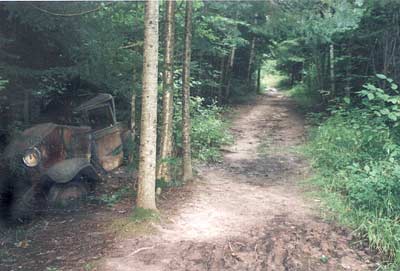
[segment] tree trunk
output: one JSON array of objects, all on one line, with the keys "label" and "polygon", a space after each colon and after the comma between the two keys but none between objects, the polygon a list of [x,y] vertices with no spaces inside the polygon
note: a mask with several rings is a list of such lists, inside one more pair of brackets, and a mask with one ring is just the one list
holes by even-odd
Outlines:
[{"label": "tree trunk", "polygon": [[254,36],[251,43],[249,59],[248,63],[247,76],[248,83],[249,82],[251,82],[252,68],[253,61],[255,48],[255,38]]},{"label": "tree trunk", "polygon": [[261,88],[260,90],[261,86],[261,67],[259,67],[257,73],[257,87],[256,89],[257,93],[261,93]]},{"label": "tree trunk", "polygon": [[332,98],[335,94],[335,76],[334,55],[334,45],[332,44],[331,43],[329,48],[330,52],[330,74],[331,92],[331,96]]},{"label": "tree trunk", "polygon": [[233,69],[235,57],[236,48],[234,45],[231,50],[231,53],[229,59],[229,65],[226,72],[227,81],[225,93],[225,100],[228,101],[230,94],[231,81]]},{"label": "tree trunk", "polygon": [[160,154],[157,172],[157,179],[162,179],[165,181],[170,181],[171,177],[170,170],[169,161],[165,161],[172,156],[172,136],[173,114],[173,101],[174,91],[173,87],[174,83],[173,78],[174,43],[174,28],[175,6],[175,0],[166,0],[166,16],[164,33],[165,31],[165,49],[163,83],[163,100],[162,123],[160,145]]},{"label": "tree trunk", "polygon": [[[254,34],[253,35],[252,41],[251,43],[249,59],[248,63],[247,78],[247,79],[250,84],[251,80],[252,72],[252,67],[254,60],[255,52],[255,48],[256,38]],[[258,15],[256,12],[254,19],[254,25],[257,25],[257,19]]]},{"label": "tree trunk", "polygon": [[155,195],[156,155],[157,101],[158,67],[158,27],[159,5],[158,0],[147,0],[145,9],[144,32],[144,41],[143,80],[141,121],[140,140],[139,162],[138,177],[138,182],[137,207],[156,210]]},{"label": "tree trunk", "polygon": [[186,4],[185,29],[184,57],[183,70],[182,75],[183,95],[182,106],[183,104],[182,113],[182,139],[183,151],[182,172],[183,176],[182,177],[183,181],[187,181],[192,179],[193,177],[191,159],[191,153],[190,134],[191,130],[190,119],[190,73],[191,51],[191,44],[192,34],[191,32],[192,24],[193,1],[187,1]]},{"label": "tree trunk", "polygon": [[[134,86],[136,78],[136,72],[135,68],[133,68],[132,75],[132,86],[131,103],[130,105],[131,107],[130,126],[130,130],[132,142],[134,142],[136,134],[136,91],[133,86]],[[132,148],[129,153],[128,162],[131,163],[133,162],[134,156],[134,152]]]},{"label": "tree trunk", "polygon": [[[345,95],[349,100],[350,98],[350,91],[351,87],[350,86],[351,80],[350,76],[351,66],[351,57],[349,57],[348,62],[346,66],[345,77]],[[349,54],[350,56],[350,53]]]},{"label": "tree trunk", "polygon": [[221,60],[220,73],[219,88],[218,99],[221,103],[224,98],[224,91],[225,73],[226,68],[225,61],[225,57],[222,57]]}]

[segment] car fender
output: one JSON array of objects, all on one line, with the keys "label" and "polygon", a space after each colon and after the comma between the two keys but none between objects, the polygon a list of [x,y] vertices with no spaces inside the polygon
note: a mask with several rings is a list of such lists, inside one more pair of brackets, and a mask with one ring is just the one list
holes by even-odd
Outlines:
[{"label": "car fender", "polygon": [[88,160],[84,158],[74,158],[70,159],[64,160],[54,165],[46,171],[45,175],[46,175],[52,180],[57,183],[66,183],[70,181],[82,171],[85,169],[90,171],[95,172],[95,170]]}]

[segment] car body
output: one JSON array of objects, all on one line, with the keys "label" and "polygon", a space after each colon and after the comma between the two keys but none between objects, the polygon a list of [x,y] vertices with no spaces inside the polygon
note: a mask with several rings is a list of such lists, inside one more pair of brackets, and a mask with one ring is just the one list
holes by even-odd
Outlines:
[{"label": "car body", "polygon": [[122,165],[123,159],[123,152],[121,135],[122,131],[121,125],[116,120],[114,100],[110,94],[99,94],[93,98],[82,104],[73,110],[77,125],[63,125],[52,123],[46,123],[38,124],[24,131],[11,142],[6,148],[3,155],[3,171],[7,171],[7,178],[1,182],[1,212],[13,220],[28,217],[47,206],[66,206],[85,196],[89,188],[93,186],[100,172],[108,172]]}]

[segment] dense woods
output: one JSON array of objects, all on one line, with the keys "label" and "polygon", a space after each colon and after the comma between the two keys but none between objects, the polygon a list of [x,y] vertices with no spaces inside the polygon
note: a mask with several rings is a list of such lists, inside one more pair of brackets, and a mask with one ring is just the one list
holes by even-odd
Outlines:
[{"label": "dense woods", "polygon": [[[107,93],[115,97],[111,104],[112,126],[119,124],[124,152],[120,160],[129,170],[130,180],[134,186],[135,207],[157,213],[158,198],[164,189],[178,186],[195,179],[197,163],[214,163],[222,161],[221,147],[233,142],[224,113],[230,106],[250,101],[259,95],[278,90],[294,99],[310,127],[302,152],[309,160],[315,172],[309,183],[320,195],[331,218],[355,230],[358,240],[366,240],[369,247],[379,252],[388,270],[398,270],[400,263],[399,221],[400,213],[400,129],[400,2],[396,0],[331,0],[209,1],[165,1],[111,2],[2,2],[0,8],[0,153],[6,153],[6,146],[27,128],[43,123],[78,124],[74,108],[98,94]],[[103,121],[107,118],[102,116],[92,121]]]}]

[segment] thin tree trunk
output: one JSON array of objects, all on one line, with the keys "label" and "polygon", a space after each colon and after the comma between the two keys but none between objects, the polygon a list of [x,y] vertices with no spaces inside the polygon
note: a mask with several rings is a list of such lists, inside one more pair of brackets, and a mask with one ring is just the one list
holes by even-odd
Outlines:
[{"label": "thin tree trunk", "polygon": [[331,92],[331,93],[332,98],[335,94],[335,76],[334,55],[334,45],[332,44],[330,44],[330,49],[329,47],[330,53],[330,74]]},{"label": "thin tree trunk", "polygon": [[[235,59],[236,47],[237,46],[233,45],[230,52],[229,61],[227,65],[226,72],[226,84],[224,96],[224,100],[227,101],[229,100],[231,83],[232,76],[234,63]],[[238,16],[238,12],[237,10],[234,19],[236,20]]]},{"label": "thin tree trunk", "polygon": [[231,53],[229,59],[229,65],[226,72],[227,81],[225,93],[225,100],[228,101],[230,94],[231,81],[233,69],[235,57],[236,48],[234,45],[231,50]]},{"label": "thin tree trunk", "polygon": [[[250,84],[251,80],[252,72],[252,67],[254,60],[255,52],[255,48],[256,38],[253,33],[252,43],[251,41],[251,43],[249,59],[248,63],[247,78],[247,79]],[[254,25],[257,25],[257,19],[258,15],[256,12],[254,19]]]},{"label": "thin tree trunk", "polygon": [[190,133],[191,129],[190,118],[190,73],[191,51],[191,43],[192,35],[191,31],[192,25],[193,1],[187,1],[186,4],[185,29],[184,57],[183,72],[182,71],[183,98],[182,103],[183,107],[182,112],[182,139],[183,151],[182,172],[183,176],[182,177],[183,181],[187,181],[192,179],[193,177],[191,158],[191,154]]},{"label": "thin tree trunk", "polygon": [[[132,142],[135,140],[136,132],[136,91],[133,86],[134,86],[135,81],[136,77],[136,72],[135,68],[133,68],[132,75],[132,88],[131,101],[130,106],[131,106],[130,125],[130,130]],[[132,162],[134,157],[134,153],[131,149],[129,155],[128,160],[130,164]]]},{"label": "thin tree trunk", "polygon": [[258,94],[259,93],[261,92],[260,86],[261,88],[261,67],[259,67],[257,73],[257,86],[256,90]]},{"label": "thin tree trunk", "polygon": [[219,91],[218,98],[219,96],[219,100],[221,103],[224,98],[224,91],[225,73],[226,68],[225,61],[225,57],[224,55],[221,59],[220,74]]},{"label": "thin tree trunk", "polygon": [[163,101],[162,122],[160,146],[160,154],[157,172],[157,179],[161,179],[165,181],[170,181],[171,177],[169,162],[165,161],[172,156],[172,136],[173,114],[173,98],[174,94],[173,83],[174,85],[173,76],[174,44],[174,27],[175,5],[175,0],[167,0],[166,3],[165,36],[165,50],[164,63],[163,86]]},{"label": "thin tree trunk", "polygon": [[155,195],[156,161],[156,155],[157,101],[158,69],[158,28],[159,4],[158,0],[147,0],[145,9],[144,32],[144,40],[143,81],[141,121],[140,141],[138,181],[137,207],[147,209],[156,210]]},{"label": "thin tree trunk", "polygon": [[255,48],[255,38],[254,36],[251,43],[249,59],[248,64],[247,75],[247,79],[249,83],[251,80],[251,75],[253,61]]},{"label": "thin tree trunk", "polygon": [[[348,62],[346,66],[345,75],[345,96],[350,99],[350,89],[351,89],[350,85],[351,77],[350,79],[351,63],[351,57],[348,57]],[[348,53],[349,55],[351,54],[349,53]]]}]

